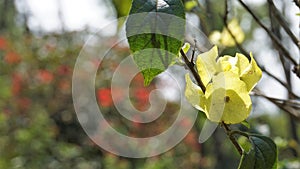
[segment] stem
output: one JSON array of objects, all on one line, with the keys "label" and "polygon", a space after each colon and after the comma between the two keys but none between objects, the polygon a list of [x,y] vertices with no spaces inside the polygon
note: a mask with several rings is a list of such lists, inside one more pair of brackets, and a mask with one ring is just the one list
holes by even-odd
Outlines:
[{"label": "stem", "polygon": [[196,50],[196,42],[197,42],[195,38],[194,41],[195,42],[194,47],[192,52],[191,63],[194,65],[192,66],[196,65],[194,63],[194,57]]},{"label": "stem", "polygon": [[222,127],[225,129],[226,133],[235,147],[238,151],[241,156],[243,154],[243,150],[239,144],[236,140],[234,136],[232,135],[232,131],[226,123],[222,122]]},{"label": "stem", "polygon": [[186,55],[182,49],[180,49],[180,52],[184,60],[185,64],[186,64],[193,75],[195,79],[202,90],[204,94],[206,90],[206,88],[201,79],[199,75],[194,68],[194,64],[188,60],[187,56]]}]

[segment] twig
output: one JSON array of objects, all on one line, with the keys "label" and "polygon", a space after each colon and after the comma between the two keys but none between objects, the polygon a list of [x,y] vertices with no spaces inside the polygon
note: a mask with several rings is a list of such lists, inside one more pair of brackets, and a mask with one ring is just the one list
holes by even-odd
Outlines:
[{"label": "twig", "polygon": [[194,47],[192,53],[191,62],[193,66],[195,65],[194,62],[194,57],[196,50],[196,45],[197,41],[198,40],[194,39]]},{"label": "twig", "polygon": [[293,0],[296,5],[296,7],[297,5],[299,9],[300,7],[300,0]]},{"label": "twig", "polygon": [[225,22],[227,26],[228,15],[229,13],[228,4],[228,0],[225,0],[225,4],[224,17],[223,16],[224,24]]},{"label": "twig", "polygon": [[265,69],[264,67],[260,66],[259,66],[263,72],[264,72],[269,76],[275,80],[279,83],[284,87],[287,89],[288,93],[292,95],[292,96],[296,98],[300,98],[299,96],[295,94],[292,90],[287,84],[287,83],[281,80],[270,72]]},{"label": "twig", "polygon": [[243,150],[239,144],[236,140],[234,136],[232,135],[232,131],[226,123],[222,122],[222,125],[226,132],[226,133],[229,137],[231,141],[238,151],[241,156],[243,154]]},{"label": "twig", "polygon": [[202,90],[204,94],[206,90],[206,88],[201,79],[199,75],[196,71],[193,64],[191,64],[193,63],[189,61],[186,55],[182,49],[180,49],[180,52],[186,65],[187,65],[189,69],[193,75],[197,83],[200,87]]},{"label": "twig", "polygon": [[283,46],[275,35],[264,25],[254,13],[242,0],[238,0],[241,4],[249,13],[254,19],[267,33],[274,43],[282,52],[293,64],[293,65],[297,65],[297,63],[292,57],[289,53],[287,49]]},{"label": "twig", "polygon": [[[268,100],[277,106],[284,111],[288,113],[292,116],[299,121],[300,121],[300,114],[297,114],[297,112],[295,112],[295,109],[288,109],[292,107],[293,106],[287,107],[286,108],[287,103],[281,99],[274,98],[267,96],[263,94],[257,89],[254,91],[253,91],[256,96],[259,96],[264,98]],[[283,103],[279,103],[279,101],[281,102]]]},{"label": "twig", "polygon": [[[300,78],[300,64],[294,66],[292,71]],[[300,62],[300,61],[299,60],[299,62]]]},{"label": "twig", "polygon": [[269,6],[272,11],[272,13],[275,17],[278,22],[282,27],[285,31],[290,37],[294,43],[298,48],[299,50],[300,48],[300,42],[290,29],[286,21],[282,15],[281,14],[276,7],[273,2],[273,0],[268,0]]}]

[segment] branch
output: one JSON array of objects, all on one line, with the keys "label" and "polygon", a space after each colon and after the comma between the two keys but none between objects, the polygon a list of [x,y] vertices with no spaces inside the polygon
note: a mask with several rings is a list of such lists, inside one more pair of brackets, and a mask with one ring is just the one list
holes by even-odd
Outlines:
[{"label": "branch", "polygon": [[300,51],[300,42],[290,29],[287,22],[286,21],[279,11],[276,7],[273,2],[273,0],[268,0],[269,5],[272,11],[272,13],[275,17],[278,22],[283,28],[285,31],[290,37],[294,43],[298,48]]},{"label": "branch", "polygon": [[294,97],[296,98],[300,98],[299,96],[295,94],[292,90],[287,84],[287,83],[283,81],[274,75],[270,72],[266,70],[263,66],[258,66],[262,68],[260,69],[267,74],[269,76],[275,80],[279,83],[284,87],[286,88],[289,93],[290,94]]},{"label": "branch", "polygon": [[292,57],[289,53],[287,49],[283,46],[275,35],[264,25],[254,13],[242,0],[238,0],[241,4],[249,13],[254,19],[257,23],[258,24],[264,29],[272,40],[273,42],[282,52],[294,65],[297,65],[297,63]]},{"label": "branch", "polygon": [[288,113],[297,120],[300,121],[300,115],[296,109],[298,109],[300,108],[300,104],[296,101],[286,100],[274,98],[267,96],[263,94],[257,89],[256,88],[254,92],[253,90],[254,95],[262,97],[268,100],[277,106],[284,111]]},{"label": "branch", "polygon": [[204,94],[206,90],[206,88],[201,79],[199,75],[196,71],[194,67],[194,63],[192,61],[190,62],[187,57],[183,50],[181,49],[180,48],[180,52],[186,65],[187,65],[189,69],[193,75],[197,83],[200,87],[202,90]]},{"label": "branch", "polygon": [[225,7],[223,19],[224,23],[227,25],[228,16],[229,12],[228,4],[228,0],[225,0]]},{"label": "branch", "polygon": [[300,78],[300,64],[294,66],[292,71]]},{"label": "branch", "polygon": [[293,0],[296,5],[296,7],[297,5],[300,10],[300,0]]},{"label": "branch", "polygon": [[241,156],[243,154],[243,150],[239,144],[236,140],[234,136],[232,135],[232,131],[226,123],[222,122],[222,125],[226,132],[226,133],[229,137],[231,141],[238,151]]}]

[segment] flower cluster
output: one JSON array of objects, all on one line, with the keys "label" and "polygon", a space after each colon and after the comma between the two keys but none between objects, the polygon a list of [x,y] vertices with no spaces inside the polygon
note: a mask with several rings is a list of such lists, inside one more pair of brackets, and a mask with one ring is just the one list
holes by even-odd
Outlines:
[{"label": "flower cluster", "polygon": [[[245,37],[245,35],[237,20],[238,19],[233,19],[228,23],[227,28],[225,26],[222,31],[223,32],[218,31],[214,31],[210,34],[209,39],[212,43],[221,46],[228,47],[232,47],[236,45],[235,39],[238,43],[242,43],[244,41]],[[229,28],[230,32],[228,30]],[[232,36],[233,34],[234,38]]]},{"label": "flower cluster", "polygon": [[206,88],[205,92],[202,91],[200,87],[193,83],[188,74],[186,74],[186,87],[185,94],[189,102],[196,108],[204,112],[209,120],[216,122],[223,122],[227,124],[232,124],[239,123],[246,119],[249,115],[252,107],[251,99],[249,94],[260,79],[262,75],[262,72],[256,63],[251,53],[250,55],[251,59],[250,62],[247,57],[239,53],[234,57],[227,55],[218,58],[218,49],[215,45],[210,51],[198,55],[196,63],[197,69],[202,81]]}]

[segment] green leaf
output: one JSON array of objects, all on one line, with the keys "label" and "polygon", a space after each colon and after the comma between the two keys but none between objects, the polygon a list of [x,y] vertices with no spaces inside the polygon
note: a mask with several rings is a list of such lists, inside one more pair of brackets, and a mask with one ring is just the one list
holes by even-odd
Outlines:
[{"label": "green leaf", "polygon": [[250,134],[249,137],[249,141],[251,142],[252,146],[251,150],[248,152],[244,151],[239,165],[239,169],[276,169],[277,167],[277,151],[276,144],[269,138],[265,136],[254,134]]},{"label": "green leaf", "polygon": [[248,121],[245,120],[241,122],[241,124],[249,129],[250,129],[250,125]]},{"label": "green leaf", "polygon": [[252,145],[248,139],[247,137],[243,136],[242,136],[238,138],[238,142],[243,149],[244,151],[249,152],[251,150],[252,146]]},{"label": "green leaf", "polygon": [[131,0],[112,0],[113,6],[115,7],[118,19],[119,18],[125,16],[127,16],[129,12],[131,3]]},{"label": "green leaf", "polygon": [[131,5],[131,0],[111,0],[114,7],[115,8],[118,20],[118,28],[120,29],[124,23],[125,21],[124,15],[125,16],[127,16],[129,12]]},{"label": "green leaf", "polygon": [[144,85],[149,85],[153,78],[165,70],[169,66],[173,64],[183,44],[185,27],[185,17],[184,8],[181,0],[133,0],[129,16],[126,23],[126,32],[131,51],[132,51],[134,60],[144,77]]}]

